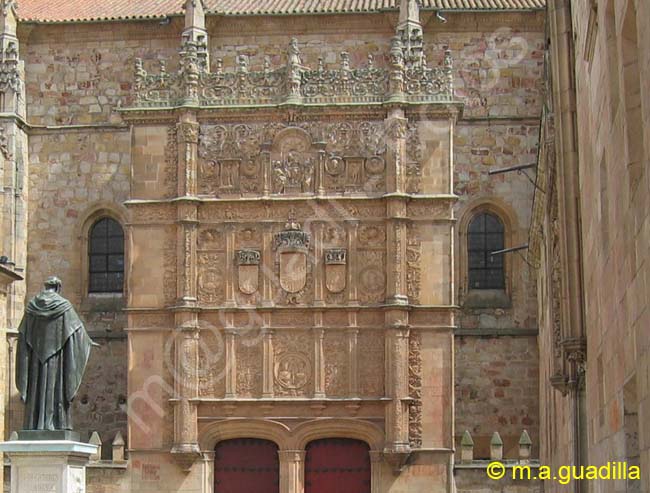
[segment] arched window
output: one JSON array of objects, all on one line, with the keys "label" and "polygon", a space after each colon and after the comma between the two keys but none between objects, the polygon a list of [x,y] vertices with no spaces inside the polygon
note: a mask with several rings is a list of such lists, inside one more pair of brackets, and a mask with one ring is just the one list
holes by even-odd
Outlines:
[{"label": "arched window", "polygon": [[104,217],[96,221],[90,229],[88,250],[89,256],[89,293],[123,293],[124,275],[124,233],[119,223],[112,218]]},{"label": "arched window", "polygon": [[468,230],[468,265],[469,289],[505,289],[504,262],[503,255],[491,255],[492,252],[504,249],[504,226],[502,222],[496,215],[486,212],[481,212],[471,219]]}]

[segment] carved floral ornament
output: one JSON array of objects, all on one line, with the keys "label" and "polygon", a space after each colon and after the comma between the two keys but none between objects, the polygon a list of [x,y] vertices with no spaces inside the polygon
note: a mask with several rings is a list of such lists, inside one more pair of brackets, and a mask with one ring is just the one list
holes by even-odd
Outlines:
[{"label": "carved floral ornament", "polygon": [[[375,55],[370,54],[364,66],[352,67],[348,51],[340,53],[338,66],[325,66],[322,57],[314,68],[303,65],[298,40],[294,38],[289,43],[285,65],[272,67],[269,58],[265,58],[262,70],[250,71],[251,61],[247,54],[237,55],[235,66],[230,70],[225,70],[222,59],[217,59],[212,72],[207,62],[207,46],[187,38],[179,51],[180,67],[177,72],[167,72],[165,61],[161,61],[157,73],[148,73],[141,58],[135,59],[134,106],[138,108],[180,106],[185,104],[207,106],[256,106],[262,104],[378,103],[398,99],[406,102],[445,103],[454,102],[451,52],[445,51],[443,66],[430,68],[422,52],[422,39],[415,48],[412,43],[405,45],[399,35],[393,39],[387,68],[376,67]],[[414,56],[414,49],[420,54]]]}]

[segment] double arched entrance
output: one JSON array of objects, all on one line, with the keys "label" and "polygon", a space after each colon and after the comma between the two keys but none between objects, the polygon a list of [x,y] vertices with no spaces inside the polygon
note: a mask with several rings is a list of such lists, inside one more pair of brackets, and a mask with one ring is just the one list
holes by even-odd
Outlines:
[{"label": "double arched entrance", "polygon": [[[371,493],[371,466],[369,446],[364,441],[348,438],[321,438],[310,441],[306,446],[304,452],[304,493]],[[218,442],[215,448],[214,465],[214,493],[279,493],[281,472],[278,444],[270,440],[254,438],[235,438]]]}]

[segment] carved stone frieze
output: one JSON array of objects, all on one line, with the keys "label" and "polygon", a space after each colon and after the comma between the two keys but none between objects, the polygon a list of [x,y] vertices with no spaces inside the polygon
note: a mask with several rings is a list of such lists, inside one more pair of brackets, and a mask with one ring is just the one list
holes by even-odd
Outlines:
[{"label": "carved stone frieze", "polygon": [[409,397],[412,399],[409,405],[409,440],[411,448],[420,448],[422,445],[422,368],[421,345],[421,334],[416,331],[411,331],[409,339],[409,354],[408,358],[409,382]]},{"label": "carved stone frieze", "polygon": [[410,303],[419,303],[421,286],[421,242],[417,226],[409,225],[407,229],[406,263],[407,267],[406,279],[407,285],[407,293]]},{"label": "carved stone frieze", "polygon": [[274,390],[276,395],[285,396],[309,396],[313,391],[313,356],[312,339],[307,331],[279,331],[274,337],[274,364],[273,368],[274,376]]},{"label": "carved stone frieze", "polygon": [[171,304],[175,302],[177,298],[177,259],[176,236],[175,228],[169,228],[166,232],[163,253],[164,270],[163,275],[163,293],[165,304]]},{"label": "carved stone frieze", "polygon": [[198,236],[198,250],[225,250],[225,230],[221,227],[203,227],[199,229]]},{"label": "carved stone frieze", "polygon": [[323,343],[323,349],[325,364],[325,392],[328,397],[342,397],[347,395],[348,387],[348,345],[347,334],[343,331],[339,330],[337,331],[327,331]]},{"label": "carved stone frieze", "polygon": [[132,222],[150,225],[151,224],[170,222],[175,221],[177,213],[173,205],[169,204],[160,203],[158,204],[130,204]]},{"label": "carved stone frieze", "polygon": [[385,250],[386,234],[386,228],[384,224],[380,223],[375,223],[373,224],[362,224],[359,228],[358,238],[359,240],[359,247],[365,249],[378,249]]},{"label": "carved stone frieze", "polygon": [[224,252],[198,251],[198,277],[197,281],[198,287],[198,301],[203,304],[214,305],[223,303],[225,295],[224,291],[225,285],[225,267],[226,257]]},{"label": "carved stone frieze", "polygon": [[199,389],[199,397],[218,398],[222,398],[225,393],[225,375],[226,359],[224,339],[224,333],[213,328],[206,330],[201,330],[199,344],[199,365],[198,369]]},{"label": "carved stone frieze", "polygon": [[371,122],[367,121],[353,122],[348,121],[326,125],[323,129],[323,134],[326,141],[327,154],[324,165],[324,171],[325,189],[333,192],[352,192],[361,191],[368,192],[381,191],[385,189],[385,170],[386,166],[385,157],[386,150],[384,122]]},{"label": "carved stone frieze", "polygon": [[261,333],[258,331],[253,331],[237,337],[236,362],[237,360],[236,382],[236,395],[239,397],[261,397],[262,392],[263,345]]},{"label": "carved stone frieze", "polygon": [[381,303],[385,300],[386,284],[386,255],[384,251],[372,250],[360,250],[358,253],[358,265],[357,269],[358,275],[358,284],[359,300],[364,304]]},{"label": "carved stone frieze", "polygon": [[[199,146],[199,193],[218,196],[261,195],[269,186],[269,193],[282,195],[291,194],[335,193],[354,192],[371,193],[385,190],[385,155],[386,149],[384,124],[380,121],[350,121],[335,123],[308,121],[292,126],[277,123],[263,124],[254,123],[238,124],[202,125]],[[268,172],[268,185],[265,178]]]},{"label": "carved stone frieze", "polygon": [[384,396],[384,375],[385,371],[384,364],[385,359],[384,332],[377,330],[360,330],[358,337],[358,346],[363,349],[363,357],[358,361],[359,369],[359,392],[360,396]]},{"label": "carved stone frieze", "polygon": [[199,157],[200,193],[224,195],[239,193],[260,193],[262,188],[259,156],[262,139],[266,132],[265,126],[259,125],[236,124],[226,125],[202,125],[200,130]]},{"label": "carved stone frieze", "polygon": [[421,164],[423,160],[423,151],[418,124],[415,122],[409,122],[407,126],[407,132],[406,136],[407,140],[406,152],[405,177],[405,191],[408,193],[419,193],[421,190],[421,179],[422,169]]},{"label": "carved stone frieze", "polygon": [[450,219],[452,210],[450,201],[443,201],[437,200],[434,202],[426,202],[414,201],[407,204],[407,216],[411,219],[423,219],[427,220],[446,219]]}]

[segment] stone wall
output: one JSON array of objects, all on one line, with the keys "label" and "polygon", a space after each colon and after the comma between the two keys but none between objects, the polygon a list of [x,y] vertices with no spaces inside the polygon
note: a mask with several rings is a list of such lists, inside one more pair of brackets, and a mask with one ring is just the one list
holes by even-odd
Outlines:
[{"label": "stone wall", "polygon": [[[551,37],[552,68],[556,155],[549,152],[548,169],[568,170],[568,177],[558,172],[559,209],[540,220],[540,230],[550,233],[541,243],[539,281],[548,303],[540,306],[541,404],[547,412],[542,423],[542,460],[553,466],[575,460],[575,449],[583,450],[581,460],[597,467],[612,461],[625,461],[630,465],[640,465],[641,482],[609,481],[589,482],[593,491],[648,491],[650,487],[650,461],[648,397],[650,390],[648,378],[650,309],[648,302],[650,223],[650,184],[648,139],[650,135],[650,68],[649,31],[650,5],[642,0],[577,2],[549,1],[549,22]],[[576,375],[565,370],[572,368],[563,338],[581,329],[587,345],[580,357],[586,359],[584,389],[577,393],[574,382],[564,382],[558,377]],[[555,277],[562,277],[563,288],[573,281],[580,289],[569,297],[559,325],[549,309],[554,295],[565,301],[567,291],[553,290]],[[577,272],[563,271],[558,274],[552,253],[559,246]],[[579,234],[572,242],[557,225],[570,221]],[[576,197],[577,218],[568,212],[563,197]],[[574,311],[583,315],[579,328],[566,319]],[[549,483],[546,492],[567,491],[555,483]],[[575,415],[576,394],[583,414]],[[556,362],[564,359],[564,368]]]},{"label": "stone wall", "polygon": [[489,442],[494,431],[498,430],[504,442],[504,456],[516,457],[521,430],[527,430],[533,441],[532,457],[538,456],[539,417],[538,394],[538,355],[535,335],[483,336],[456,336],[455,340],[455,380],[457,458],[460,452],[460,438],[466,430],[470,431],[475,444],[474,455],[478,460],[489,457]]}]

